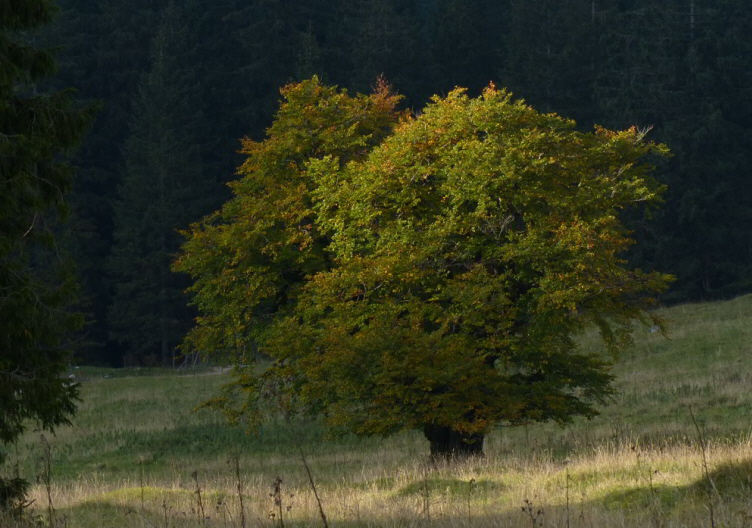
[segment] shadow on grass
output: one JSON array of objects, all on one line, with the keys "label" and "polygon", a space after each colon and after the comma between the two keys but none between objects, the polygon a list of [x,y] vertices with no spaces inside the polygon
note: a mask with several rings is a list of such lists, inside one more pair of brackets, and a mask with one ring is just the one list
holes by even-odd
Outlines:
[{"label": "shadow on grass", "polygon": [[717,493],[721,498],[730,497],[734,498],[749,497],[752,491],[752,459],[748,459],[732,464],[726,464],[720,465],[710,472],[709,476],[712,483],[706,478],[697,481],[689,487],[689,491],[697,495],[706,497],[709,491],[713,494]]},{"label": "shadow on grass", "polygon": [[697,480],[690,485],[673,487],[662,485],[651,486],[647,483],[640,487],[617,491],[610,493],[602,499],[605,506],[618,507],[638,505],[647,506],[657,503],[664,509],[672,509],[680,502],[686,500],[697,502],[707,500],[709,496],[722,500],[727,499],[748,498],[752,491],[752,458],[732,464],[728,463],[718,466],[709,473],[710,482],[706,477]]},{"label": "shadow on grass", "polygon": [[[57,479],[77,478],[82,469],[118,474],[139,473],[141,467],[156,470],[170,467],[178,460],[189,462],[217,458],[227,458],[231,452],[263,458],[273,455],[289,457],[291,453],[296,453],[298,445],[309,446],[305,453],[309,455],[351,453],[356,442],[351,438],[332,439],[327,437],[324,429],[317,422],[295,424],[267,424],[256,434],[248,434],[241,428],[222,423],[188,424],[155,431],[141,431],[133,429],[102,431],[79,438],[76,443],[59,449],[55,455],[53,471]],[[374,440],[372,445],[361,440],[356,443],[360,450],[378,447],[378,441]]]},{"label": "shadow on grass", "polygon": [[55,516],[59,519],[66,519],[70,526],[84,527],[105,526],[109,528],[162,527],[234,526],[233,520],[226,511],[219,510],[226,500],[224,496],[216,493],[203,493],[204,508],[203,519],[197,504],[195,492],[188,490],[145,487],[143,488],[125,488],[105,493],[95,498],[87,500],[75,506],[58,510]]},{"label": "shadow on grass", "polygon": [[[261,453],[294,452],[295,442],[311,445],[324,442],[324,430],[317,424],[299,424],[282,426],[274,424],[266,425],[256,434],[246,434],[242,428],[216,423],[185,425],[159,431],[140,432],[136,431],[122,431],[123,437],[118,451],[129,454],[147,451],[162,454],[166,454],[178,452],[200,457],[226,453],[235,451]],[[328,448],[337,447],[332,442],[328,442]]]},{"label": "shadow on grass", "polygon": [[[747,520],[750,520],[749,499],[752,489],[752,458],[734,463],[728,463],[717,466],[709,474],[709,478],[704,476],[685,486],[650,485],[647,481],[643,486],[615,491],[609,493],[596,502],[608,509],[635,512],[643,510],[643,514],[656,519],[664,519],[687,514],[694,511],[696,518],[704,518],[710,514],[711,502],[716,516],[715,525],[730,525],[725,523],[743,522],[740,526],[748,526]],[[718,517],[725,517],[723,524],[718,524]]]}]

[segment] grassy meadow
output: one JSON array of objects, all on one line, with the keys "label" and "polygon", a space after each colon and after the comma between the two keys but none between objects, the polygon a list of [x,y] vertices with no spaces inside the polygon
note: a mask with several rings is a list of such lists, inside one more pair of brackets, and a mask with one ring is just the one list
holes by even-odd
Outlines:
[{"label": "grassy meadow", "polygon": [[[324,526],[299,448],[304,454],[330,527],[440,527],[669,527],[752,526],[752,295],[725,302],[685,305],[659,310],[670,326],[668,338],[641,326],[636,332],[635,345],[624,353],[615,367],[619,397],[593,421],[580,420],[564,428],[549,423],[496,430],[486,439],[486,458],[438,467],[427,464],[428,445],[419,433],[406,433],[385,439],[329,438],[317,423],[279,420],[266,424],[258,435],[250,436],[209,411],[191,412],[196,405],[212,396],[229,375],[208,369],[187,373],[81,368],[73,371],[82,383],[83,400],[73,426],[61,428],[53,435],[30,431],[9,453],[6,473],[19,472],[35,481],[27,517],[38,525],[77,528],[112,527],[292,527]],[[599,347],[594,335],[582,337],[583,348]],[[11,526],[11,520],[0,520],[0,526]]]}]

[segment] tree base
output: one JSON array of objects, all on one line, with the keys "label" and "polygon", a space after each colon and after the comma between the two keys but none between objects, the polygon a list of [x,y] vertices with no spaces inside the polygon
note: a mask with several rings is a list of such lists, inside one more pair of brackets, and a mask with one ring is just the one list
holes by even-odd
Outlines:
[{"label": "tree base", "polygon": [[473,457],[480,457],[484,456],[483,448],[484,442],[484,434],[467,434],[458,432],[446,426],[426,425],[423,430],[426,437],[429,441],[430,445],[430,457],[434,461]]}]

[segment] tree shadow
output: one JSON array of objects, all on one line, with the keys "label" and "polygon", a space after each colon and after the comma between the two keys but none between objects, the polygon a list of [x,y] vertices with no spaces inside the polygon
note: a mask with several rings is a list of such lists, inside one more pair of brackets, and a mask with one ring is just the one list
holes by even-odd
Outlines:
[{"label": "tree shadow", "polygon": [[596,502],[611,510],[622,509],[636,511],[643,510],[643,516],[651,517],[655,520],[670,518],[677,515],[687,515],[694,510],[696,516],[710,516],[711,508],[717,518],[713,522],[718,523],[718,517],[725,518],[723,523],[741,521],[740,526],[748,526],[751,512],[749,499],[752,494],[752,458],[731,463],[725,463],[717,466],[709,473],[684,486],[671,486],[663,484],[652,484],[648,479],[642,486],[610,492]]}]

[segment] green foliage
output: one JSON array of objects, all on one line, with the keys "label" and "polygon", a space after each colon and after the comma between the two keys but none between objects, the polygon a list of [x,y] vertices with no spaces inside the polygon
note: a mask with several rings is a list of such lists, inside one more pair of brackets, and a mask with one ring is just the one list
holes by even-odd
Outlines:
[{"label": "green foliage", "polygon": [[590,401],[603,401],[611,392],[607,363],[595,355],[576,354],[573,337],[593,323],[599,326],[607,346],[615,352],[629,342],[630,322],[640,315],[640,293],[661,291],[666,277],[627,270],[619,256],[631,243],[618,219],[619,210],[634,203],[656,200],[660,188],[648,178],[639,158],[663,148],[643,142],[637,130],[583,134],[573,131],[573,124],[511,101],[509,94],[491,88],[474,101],[458,90],[428,106],[419,117],[403,125],[361,164],[351,164],[342,170],[326,162],[315,163],[320,186],[315,193],[320,225],[332,235],[336,267],[314,277],[305,290],[305,301],[292,317],[279,319],[267,343],[282,372],[301,372],[303,398],[323,402],[331,423],[360,434],[387,434],[403,428],[444,427],[465,434],[483,434],[499,421],[514,424],[553,419],[564,423],[576,415],[594,416]]},{"label": "green foliage", "polygon": [[[632,242],[619,218],[625,208],[658,200],[662,189],[648,174],[645,156],[666,153],[665,147],[646,142],[640,130],[576,132],[573,122],[538,112],[491,86],[476,100],[457,90],[433,101],[418,117],[403,120],[381,143],[372,131],[388,133],[393,99],[382,93],[352,99],[312,80],[285,88],[285,100],[265,142],[247,144],[243,179],[235,184],[236,199],[191,232],[175,268],[192,273],[201,319],[189,339],[189,344],[214,356],[228,350],[238,363],[250,365],[253,358],[242,352],[256,346],[275,361],[260,377],[249,367],[239,369],[238,384],[215,403],[229,407],[234,396],[249,395],[232,417],[258,416],[257,398],[272,390],[292,406],[297,402],[324,413],[330,427],[365,435],[387,435],[406,428],[422,428],[440,452],[446,431],[457,433],[465,442],[478,440],[496,424],[554,420],[567,423],[574,416],[595,416],[594,402],[604,402],[612,393],[608,359],[601,354],[578,352],[574,338],[594,323],[612,354],[630,343],[632,321],[643,317],[651,295],[666,288],[668,276],[629,270],[621,256]],[[377,97],[377,127],[351,124],[354,110]],[[348,103],[349,112],[333,111]]]}]

